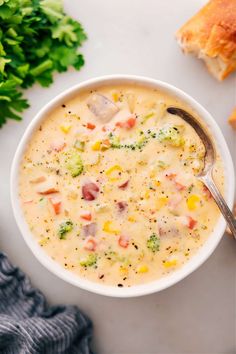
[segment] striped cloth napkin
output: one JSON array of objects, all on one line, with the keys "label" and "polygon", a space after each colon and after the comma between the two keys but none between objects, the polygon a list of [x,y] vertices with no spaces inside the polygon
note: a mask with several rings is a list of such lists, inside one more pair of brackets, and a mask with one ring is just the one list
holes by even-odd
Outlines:
[{"label": "striped cloth napkin", "polygon": [[29,280],[21,270],[11,265],[5,254],[0,253],[0,354],[34,354],[38,353],[47,354],[92,354],[89,343],[92,335],[92,323],[86,316],[82,314],[78,308],[74,306],[48,306],[42,293],[38,290],[33,288]]}]

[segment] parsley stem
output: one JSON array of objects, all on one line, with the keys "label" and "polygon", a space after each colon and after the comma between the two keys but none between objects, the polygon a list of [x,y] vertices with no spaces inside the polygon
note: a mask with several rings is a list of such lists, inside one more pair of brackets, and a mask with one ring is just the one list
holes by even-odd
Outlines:
[{"label": "parsley stem", "polygon": [[36,77],[37,76],[38,76],[44,72],[45,71],[52,68],[53,67],[53,63],[52,60],[48,59],[49,60],[46,60],[37,66],[33,68],[30,70],[30,74]]}]

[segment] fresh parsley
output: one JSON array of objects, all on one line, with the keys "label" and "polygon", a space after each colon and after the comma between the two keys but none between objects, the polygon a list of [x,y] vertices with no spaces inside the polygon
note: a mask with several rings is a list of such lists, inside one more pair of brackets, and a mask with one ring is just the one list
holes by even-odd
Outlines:
[{"label": "fresh parsley", "polygon": [[73,66],[78,71],[84,63],[84,59],[78,49],[86,38],[86,35],[81,25],[63,12],[62,0],[0,0],[0,128],[8,119],[21,120],[21,112],[30,105],[23,97],[22,92],[22,88],[27,88],[31,86],[36,82],[47,88],[53,81],[53,73],[56,71],[61,72],[66,71],[69,66]]}]

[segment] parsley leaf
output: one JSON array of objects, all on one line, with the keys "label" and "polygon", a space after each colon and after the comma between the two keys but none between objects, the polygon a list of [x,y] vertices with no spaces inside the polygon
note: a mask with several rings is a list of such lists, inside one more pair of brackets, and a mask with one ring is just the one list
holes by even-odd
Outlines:
[{"label": "parsley leaf", "polygon": [[69,66],[73,66],[78,71],[84,64],[84,59],[78,49],[87,37],[81,25],[63,12],[62,0],[0,0],[0,20],[1,24],[0,29],[0,128],[9,119],[21,120],[21,112],[30,105],[22,96],[22,88],[27,88],[37,82],[44,87],[48,87],[53,81],[53,73],[56,71],[61,72],[66,71]]}]

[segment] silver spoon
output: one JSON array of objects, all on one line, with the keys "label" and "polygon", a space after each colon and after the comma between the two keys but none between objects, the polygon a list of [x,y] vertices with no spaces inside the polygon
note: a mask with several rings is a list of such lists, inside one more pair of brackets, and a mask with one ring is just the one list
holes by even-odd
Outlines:
[{"label": "silver spoon", "polygon": [[228,224],[229,228],[236,240],[236,220],[226,203],[223,197],[219,191],[213,179],[212,173],[215,161],[215,151],[213,143],[211,139],[197,120],[190,114],[184,110],[176,107],[170,107],[166,109],[168,113],[179,116],[184,120],[190,125],[191,125],[198,135],[202,141],[205,147],[204,166],[203,170],[196,176],[199,180],[201,180],[211,193],[215,201]]}]

